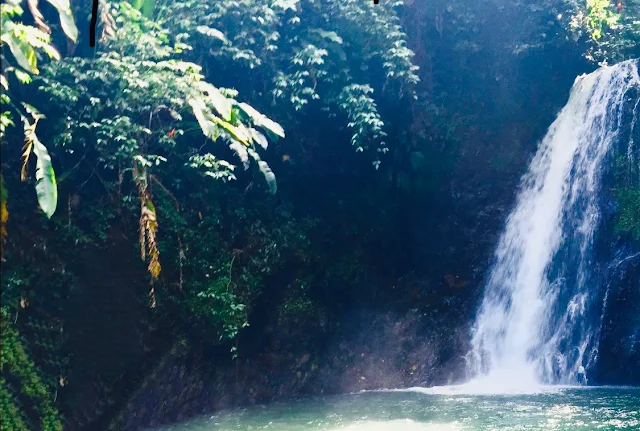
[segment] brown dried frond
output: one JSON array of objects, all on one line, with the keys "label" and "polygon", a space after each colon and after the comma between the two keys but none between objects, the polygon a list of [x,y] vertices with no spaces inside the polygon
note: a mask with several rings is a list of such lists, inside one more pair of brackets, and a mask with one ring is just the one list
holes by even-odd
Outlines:
[{"label": "brown dried frond", "polygon": [[100,19],[102,26],[102,30],[101,37],[103,40],[109,37],[115,37],[116,23],[111,13],[108,3],[105,1],[101,1]]},{"label": "brown dried frond", "polygon": [[146,260],[148,253],[149,261],[148,269],[153,279],[158,279],[161,270],[161,266],[159,260],[159,252],[156,239],[158,226],[155,208],[147,188],[147,175],[146,171],[140,171],[134,164],[134,176],[136,184],[138,188],[138,195],[141,205],[141,211],[139,223],[140,235],[141,259]]},{"label": "brown dried frond", "polygon": [[38,28],[45,33],[50,34],[51,30],[44,21],[44,17],[38,8],[38,0],[27,0],[28,6],[31,13]]}]

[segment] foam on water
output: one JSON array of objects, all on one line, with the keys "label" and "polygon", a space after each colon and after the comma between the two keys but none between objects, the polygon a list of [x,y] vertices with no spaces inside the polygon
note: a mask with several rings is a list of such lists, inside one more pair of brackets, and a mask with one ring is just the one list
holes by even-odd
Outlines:
[{"label": "foam on water", "polygon": [[407,419],[402,420],[380,421],[370,421],[349,425],[342,427],[333,429],[330,431],[459,431],[463,428],[456,424],[428,423],[422,423]]}]

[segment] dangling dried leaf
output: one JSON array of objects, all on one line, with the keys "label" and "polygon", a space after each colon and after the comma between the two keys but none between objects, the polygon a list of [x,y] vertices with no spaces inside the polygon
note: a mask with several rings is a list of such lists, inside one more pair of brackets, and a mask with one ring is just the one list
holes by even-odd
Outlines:
[{"label": "dangling dried leaf", "polygon": [[149,293],[150,299],[150,308],[155,308],[157,304],[155,294],[155,289],[152,287]]},{"label": "dangling dried leaf", "polygon": [[149,260],[148,270],[153,279],[157,279],[161,271],[161,266],[159,260],[159,252],[156,240],[158,226],[155,208],[152,202],[148,189],[147,174],[145,170],[140,171],[134,163],[134,176],[138,189],[138,194],[141,205],[141,213],[139,223],[140,236],[141,258],[144,262],[147,260],[147,253]]},{"label": "dangling dried leaf", "polygon": [[26,140],[25,145],[24,144],[23,151],[24,149],[22,156],[23,162],[21,170],[21,181],[26,181],[27,177],[28,161],[33,148],[33,141]]},{"label": "dangling dried leaf", "polygon": [[100,18],[102,25],[102,29],[101,38],[104,39],[108,37],[115,37],[116,22],[110,12],[109,8],[105,1],[101,1],[101,5]]},{"label": "dangling dried leaf", "polygon": [[38,0],[28,0],[27,2],[30,11],[33,17],[36,24],[40,30],[48,34],[52,33],[50,29],[44,21],[44,18],[38,8]]},{"label": "dangling dried leaf", "polygon": [[0,205],[1,224],[0,227],[0,238],[4,241],[6,237],[8,232],[7,231],[6,225],[8,220],[8,214],[9,214],[7,209],[6,202],[2,201]]},{"label": "dangling dried leaf", "polygon": [[[7,200],[7,192],[4,186],[4,182],[2,177],[0,174],[0,222],[1,220],[0,227],[0,240],[4,241],[7,235],[7,230],[6,226],[8,219],[8,215],[9,215],[6,204]],[[2,248],[0,252],[4,249]]]}]

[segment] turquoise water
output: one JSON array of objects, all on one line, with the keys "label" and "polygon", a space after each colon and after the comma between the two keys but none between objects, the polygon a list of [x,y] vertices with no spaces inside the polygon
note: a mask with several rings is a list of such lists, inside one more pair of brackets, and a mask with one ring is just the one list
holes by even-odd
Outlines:
[{"label": "turquoise water", "polygon": [[261,430],[296,431],[324,430],[365,431],[477,431],[614,430],[640,430],[640,388],[600,387],[552,389],[534,394],[506,395],[471,395],[442,392],[438,393],[416,390],[386,392],[373,392],[276,404],[229,411],[158,429],[164,431],[238,431]]}]

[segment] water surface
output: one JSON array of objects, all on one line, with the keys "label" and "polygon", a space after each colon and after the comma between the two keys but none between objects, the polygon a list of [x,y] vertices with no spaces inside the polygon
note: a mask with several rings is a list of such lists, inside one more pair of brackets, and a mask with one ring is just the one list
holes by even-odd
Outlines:
[{"label": "water surface", "polygon": [[454,391],[423,391],[419,390],[372,392],[276,404],[229,411],[158,429],[158,431],[241,431],[258,430],[303,431],[317,430],[330,431],[472,431],[621,430],[640,430],[640,388],[576,388],[548,389],[535,394],[489,395],[469,395]]}]

